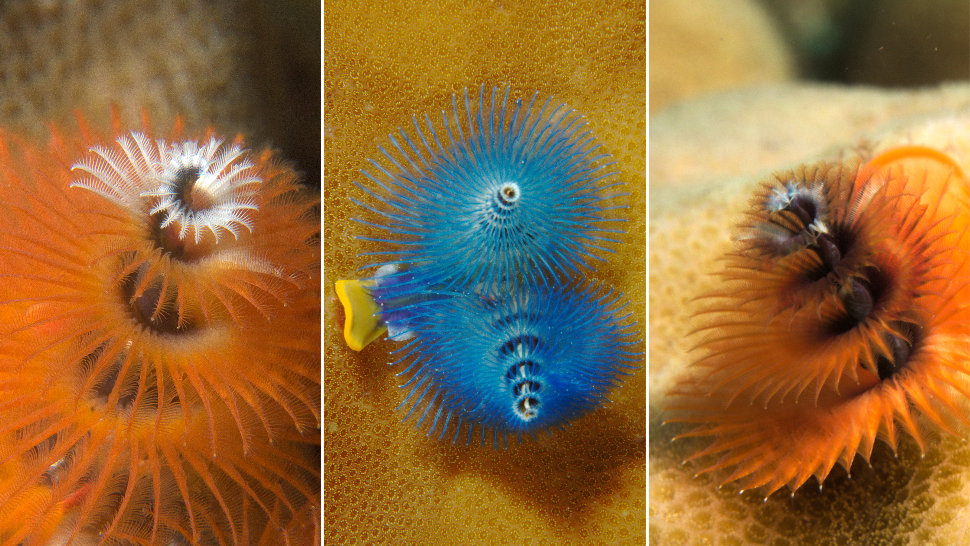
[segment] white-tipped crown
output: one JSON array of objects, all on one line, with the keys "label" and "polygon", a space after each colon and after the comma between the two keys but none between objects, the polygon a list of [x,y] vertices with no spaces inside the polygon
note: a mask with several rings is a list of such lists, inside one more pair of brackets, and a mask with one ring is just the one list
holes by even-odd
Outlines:
[{"label": "white-tipped crown", "polygon": [[95,146],[90,149],[92,153],[74,164],[71,168],[89,173],[72,182],[71,186],[86,188],[135,212],[164,215],[159,227],[164,228],[173,225],[178,228],[179,239],[185,240],[191,232],[197,244],[206,230],[211,231],[218,243],[221,232],[227,231],[237,238],[242,227],[252,231],[252,222],[247,211],[258,209],[255,197],[262,180],[255,165],[246,158],[246,150],[236,144],[227,145],[213,137],[203,146],[193,140],[173,144],[160,139],[153,142],[141,133],[133,132],[118,138],[116,147]]}]

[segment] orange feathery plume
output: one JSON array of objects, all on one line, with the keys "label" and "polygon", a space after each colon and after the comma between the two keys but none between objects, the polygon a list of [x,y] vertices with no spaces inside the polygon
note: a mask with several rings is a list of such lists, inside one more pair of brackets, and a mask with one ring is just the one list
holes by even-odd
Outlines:
[{"label": "orange feathery plume", "polygon": [[682,436],[714,436],[713,443],[689,459],[720,455],[701,472],[733,468],[725,482],[738,481],[744,489],[765,486],[768,495],[787,483],[793,492],[814,474],[821,484],[837,461],[848,470],[857,452],[868,460],[877,437],[896,447],[898,426],[923,446],[925,442],[917,414],[943,431],[955,433],[970,422],[970,284],[968,224],[970,217],[966,177],[947,155],[923,147],[906,147],[887,152],[864,163],[818,164],[777,175],[758,190],[738,235],[738,248],[727,257],[720,290],[704,297],[707,306],[699,314],[700,355],[687,377],[671,393],[672,421],[698,424]]},{"label": "orange feathery plume", "polygon": [[105,138],[82,122],[76,134],[54,131],[48,146],[38,150],[5,135],[0,143],[0,339],[0,545],[133,543],[138,544],[283,544],[293,532],[305,534],[306,523],[294,520],[319,511],[320,388],[318,240],[317,198],[306,194],[294,173],[267,153],[252,155],[238,140],[225,145],[210,133],[199,139],[184,138],[180,123],[169,136],[154,136],[149,128],[131,133],[114,124],[115,137]]}]

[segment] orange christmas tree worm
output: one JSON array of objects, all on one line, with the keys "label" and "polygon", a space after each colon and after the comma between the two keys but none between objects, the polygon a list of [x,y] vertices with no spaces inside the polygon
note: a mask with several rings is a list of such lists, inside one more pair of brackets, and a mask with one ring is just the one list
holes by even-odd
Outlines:
[{"label": "orange christmas tree worm", "polygon": [[179,123],[169,135],[154,134],[148,125],[133,133],[115,124],[110,138],[81,123],[76,131],[54,130],[47,146],[34,148],[9,136],[0,139],[0,265],[0,390],[0,544],[90,544],[123,542],[137,544],[278,544],[308,532],[305,521],[319,506],[319,279],[317,274],[319,227],[315,197],[306,195],[293,172],[267,152],[253,155],[238,140],[227,145],[211,134],[186,137]]}]

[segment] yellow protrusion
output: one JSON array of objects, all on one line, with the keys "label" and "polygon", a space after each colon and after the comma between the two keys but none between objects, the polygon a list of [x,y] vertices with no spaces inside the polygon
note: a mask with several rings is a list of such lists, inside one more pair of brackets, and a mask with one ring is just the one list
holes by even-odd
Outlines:
[{"label": "yellow protrusion", "polygon": [[335,283],[335,289],[339,300],[343,306],[345,311],[344,337],[348,346],[355,351],[360,351],[368,344],[386,332],[386,326],[380,319],[380,308],[365,288],[365,281],[355,280],[340,280]]}]

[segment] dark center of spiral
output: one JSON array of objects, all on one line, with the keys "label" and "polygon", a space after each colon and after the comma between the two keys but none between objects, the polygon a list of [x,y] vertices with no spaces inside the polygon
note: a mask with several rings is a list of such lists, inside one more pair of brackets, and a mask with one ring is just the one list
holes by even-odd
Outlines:
[{"label": "dark center of spiral", "polygon": [[[884,271],[874,266],[868,266],[861,269],[860,275],[850,278],[846,284],[839,288],[836,295],[843,307],[843,315],[828,325],[833,334],[842,335],[867,322],[892,289],[892,277]],[[866,349],[875,352],[874,369],[869,370],[877,375],[880,380],[886,380],[900,371],[909,359],[917,339],[916,326],[908,322],[894,321],[887,326],[877,326],[885,329],[881,336],[885,348],[870,347]]]},{"label": "dark center of spiral", "polygon": [[195,166],[181,167],[177,172],[175,177],[174,184],[177,194],[178,201],[187,209],[193,211],[199,211],[206,210],[212,207],[214,203],[210,192],[200,187],[198,183],[201,173],[200,169]]},{"label": "dark center of spiral", "polygon": [[[840,259],[839,249],[829,236],[828,232],[829,228],[822,196],[819,189],[813,190],[798,186],[793,182],[789,182],[784,190],[776,189],[766,202],[766,208],[768,212],[766,231],[773,234],[767,241],[774,255],[788,255],[806,248],[814,250],[822,260],[824,269],[830,270],[836,266]],[[820,272],[823,277],[827,272]]]},{"label": "dark center of spiral", "polygon": [[827,323],[827,330],[834,335],[841,335],[855,328],[866,321],[884,298],[890,288],[890,281],[879,269],[870,266],[861,269],[858,275],[852,277],[836,290],[836,298],[842,303],[842,313]]},{"label": "dark center of spiral", "polygon": [[506,223],[511,217],[521,196],[521,191],[518,185],[514,182],[504,182],[494,190],[489,199],[490,203],[488,210],[488,220],[493,224],[497,225]]},{"label": "dark center of spiral", "polygon": [[184,334],[197,328],[196,321],[191,317],[179,317],[175,309],[165,309],[166,305],[173,306],[177,298],[173,292],[179,288],[170,286],[162,294],[162,278],[156,278],[144,283],[137,272],[133,272],[124,277],[120,284],[120,297],[128,305],[131,315],[134,319],[154,332],[169,334]]},{"label": "dark center of spiral", "polygon": [[814,199],[806,195],[800,194],[792,198],[786,209],[794,213],[802,223],[803,229],[807,229],[809,225],[813,223],[816,219],[818,208]]},{"label": "dark center of spiral", "polygon": [[[161,227],[174,211],[163,210],[152,215],[151,224],[156,247],[161,249],[174,259],[184,262],[192,262],[208,256],[214,248],[214,242],[204,238],[200,243],[196,243],[191,232],[185,238],[181,232],[183,227],[179,221],[169,222],[167,226]],[[173,205],[175,210],[198,213],[212,208],[216,204],[212,192],[200,184],[201,171],[198,166],[184,166],[177,171],[171,183],[175,197]],[[158,203],[157,201],[150,206],[155,207]]]},{"label": "dark center of spiral", "polygon": [[894,322],[891,326],[897,331],[884,333],[883,338],[891,354],[887,355],[880,354],[875,363],[877,376],[881,380],[889,379],[906,367],[905,366],[918,343],[918,327],[912,323]]},{"label": "dark center of spiral", "polygon": [[530,421],[538,416],[541,401],[539,393],[543,388],[542,382],[536,377],[542,367],[530,358],[534,350],[538,347],[539,341],[536,336],[526,335],[520,335],[502,345],[499,351],[502,357],[512,356],[518,359],[507,369],[505,377],[506,381],[511,387],[511,394],[513,399],[512,410],[522,421]]},{"label": "dark center of spiral", "polygon": [[518,200],[521,194],[518,185],[514,182],[505,182],[499,189],[498,194],[498,200],[503,206],[510,207],[514,205]]}]

